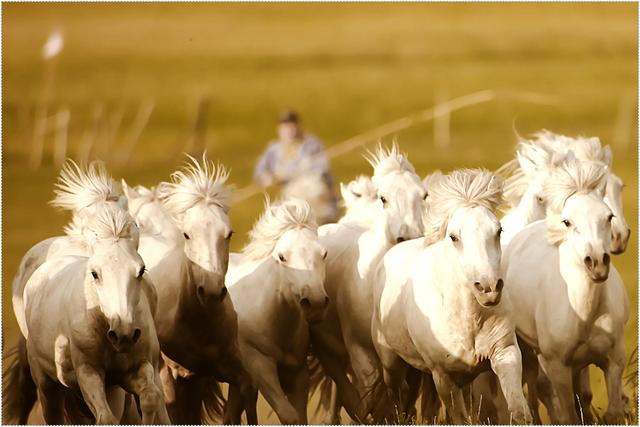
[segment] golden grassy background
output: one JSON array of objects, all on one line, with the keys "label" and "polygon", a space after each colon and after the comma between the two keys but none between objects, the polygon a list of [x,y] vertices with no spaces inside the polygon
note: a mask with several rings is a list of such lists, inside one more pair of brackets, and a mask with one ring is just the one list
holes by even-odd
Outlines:
[{"label": "golden grassy background", "polygon": [[[44,68],[40,50],[51,30],[60,29],[66,43],[56,62],[51,107],[70,109],[69,154],[75,156],[87,132],[91,132],[95,111],[104,111],[93,153],[111,165],[114,176],[150,186],[166,178],[178,166],[199,98],[209,97],[205,143],[211,157],[232,168],[231,181],[241,188],[249,183],[256,158],[274,133],[277,113],[287,106],[301,111],[305,127],[331,146],[354,135],[432,105],[436,99],[451,98],[484,89],[532,91],[556,97],[559,103],[551,106],[501,100],[459,111],[451,116],[451,144],[448,150],[435,149],[432,123],[424,123],[394,135],[421,175],[434,170],[480,165],[493,170],[513,156],[514,128],[523,135],[545,128],[569,134],[596,135],[613,147],[615,172],[625,181],[625,214],[634,233],[626,253],[613,259],[629,290],[632,314],[626,333],[629,354],[637,345],[637,51],[637,4],[625,4],[74,4],[2,4],[3,63],[2,100],[3,126],[2,304],[3,338],[7,346],[15,340],[17,331],[10,300],[10,282],[24,252],[36,242],[60,232],[68,217],[47,206],[58,169],[51,165],[52,137],[47,137],[44,166],[35,172],[26,167],[33,133],[35,110],[42,92]],[[155,107],[127,166],[116,166],[115,160],[142,101],[153,101]],[[232,250],[240,249],[263,204],[260,195],[233,206],[230,216],[236,233]],[[332,160],[332,171],[339,182],[370,171],[359,149]],[[593,376],[596,407],[607,407],[602,375]],[[118,132],[113,131],[120,116],[122,121]]]}]

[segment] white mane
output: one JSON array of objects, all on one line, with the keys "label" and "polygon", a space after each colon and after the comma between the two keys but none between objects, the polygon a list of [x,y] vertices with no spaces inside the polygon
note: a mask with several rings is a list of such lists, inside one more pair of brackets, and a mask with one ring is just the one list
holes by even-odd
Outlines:
[{"label": "white mane", "polygon": [[502,180],[488,171],[479,169],[457,170],[434,181],[429,191],[427,214],[425,221],[425,231],[426,245],[431,244],[443,239],[450,219],[456,210],[468,206],[482,206],[494,212],[497,207],[501,202],[502,190]]},{"label": "white mane", "polygon": [[507,163],[498,169],[497,173],[506,178],[504,182],[503,195],[504,200],[511,206],[517,206],[526,191],[531,180],[531,178],[521,166],[523,164],[528,164],[539,170],[545,169],[552,170],[564,161],[568,154],[568,150],[557,151],[557,146],[550,143],[545,134],[541,132],[536,134],[534,139],[526,139],[520,138],[519,141],[515,159]]},{"label": "white mane", "polygon": [[371,165],[374,169],[374,176],[380,176],[396,172],[407,172],[415,173],[415,170],[412,164],[407,159],[406,154],[400,152],[398,145],[394,142],[392,145],[391,150],[379,144],[375,152],[368,151],[364,157]]},{"label": "white mane", "polygon": [[549,202],[546,222],[548,231],[548,240],[550,244],[556,245],[563,241],[566,230],[559,216],[568,198],[576,194],[587,194],[595,191],[601,194],[605,183],[607,171],[606,166],[600,163],[592,162],[581,162],[575,159],[567,161],[553,173],[551,178],[544,189]]},{"label": "white mane", "polygon": [[162,201],[165,208],[179,221],[180,217],[189,209],[200,203],[217,206],[223,209],[226,214],[229,210],[231,191],[225,184],[229,176],[227,170],[221,164],[215,165],[206,159],[206,152],[201,163],[191,156],[187,155],[189,160],[182,170],[174,172],[171,176],[171,182],[163,182],[158,185],[157,194]]},{"label": "white mane", "polygon": [[112,239],[116,240],[123,239],[133,239],[137,240],[139,237],[139,230],[134,220],[127,211],[122,209],[117,206],[106,205],[97,211],[95,215],[88,217],[73,216],[71,223],[65,227],[64,231],[74,242],[90,246],[97,240],[101,240]]},{"label": "white mane", "polygon": [[249,234],[250,241],[242,251],[244,256],[250,260],[258,260],[268,257],[274,249],[277,242],[282,236],[287,231],[299,228],[306,228],[312,230],[317,230],[317,225],[313,214],[308,203],[301,199],[295,198],[291,198],[272,205],[267,198],[265,202],[265,211],[257,221]]},{"label": "white mane", "polygon": [[120,186],[110,176],[102,162],[95,161],[91,162],[87,168],[80,167],[73,160],[68,159],[61,171],[57,181],[54,186],[55,198],[49,203],[55,207],[76,212],[98,203],[112,201],[118,202],[123,195]]},{"label": "white mane", "polygon": [[353,180],[348,183],[346,187],[354,196],[358,198],[371,199],[377,199],[377,191],[370,177],[363,175],[359,175]]},{"label": "white mane", "polygon": [[610,166],[612,159],[611,151],[609,146],[603,147],[598,137],[582,137],[584,136],[573,137],[557,134],[547,130],[542,130],[535,135],[538,140],[542,141],[557,152],[565,152],[569,150],[573,151],[575,155],[578,159],[586,161],[599,162],[607,166]]}]

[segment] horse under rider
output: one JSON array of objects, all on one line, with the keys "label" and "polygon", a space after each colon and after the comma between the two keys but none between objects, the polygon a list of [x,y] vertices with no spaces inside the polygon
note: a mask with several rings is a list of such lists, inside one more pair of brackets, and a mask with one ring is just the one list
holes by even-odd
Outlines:
[{"label": "horse under rider", "polygon": [[[285,194],[287,187],[293,188],[296,181],[298,187],[307,185],[315,177],[318,182],[315,187],[319,185],[324,188],[318,189],[308,188],[310,194],[300,194],[305,192],[298,188],[294,191],[296,196],[305,198],[310,204],[314,210],[319,224],[336,221],[339,215],[337,200],[333,187],[334,182],[330,173],[329,162],[323,145],[314,135],[303,133],[298,114],[294,111],[285,111],[281,116],[278,123],[278,139],[270,143],[257,164],[254,174],[255,181],[264,188],[271,186],[280,186]],[[324,196],[314,196],[310,193],[324,193]],[[324,199],[320,202],[314,199]]]}]

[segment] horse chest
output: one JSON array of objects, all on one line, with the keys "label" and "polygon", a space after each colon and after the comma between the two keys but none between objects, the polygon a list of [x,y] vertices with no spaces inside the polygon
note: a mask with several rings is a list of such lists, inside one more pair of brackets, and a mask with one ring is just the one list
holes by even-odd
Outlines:
[{"label": "horse chest", "polygon": [[593,324],[590,328],[581,331],[580,340],[575,343],[567,357],[572,364],[583,365],[593,363],[601,365],[605,362],[610,351],[615,343],[614,324],[612,317],[607,313],[596,318]]}]

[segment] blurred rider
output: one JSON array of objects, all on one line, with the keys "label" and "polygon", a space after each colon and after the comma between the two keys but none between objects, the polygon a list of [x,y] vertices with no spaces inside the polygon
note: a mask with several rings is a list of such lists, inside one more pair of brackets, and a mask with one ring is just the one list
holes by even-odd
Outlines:
[{"label": "blurred rider", "polygon": [[314,136],[303,132],[298,115],[295,111],[285,111],[281,116],[278,123],[278,139],[270,143],[257,164],[254,174],[255,181],[262,187],[281,186],[284,195],[302,197],[308,201],[315,213],[319,224],[336,221],[338,216],[337,200],[333,188],[334,181],[330,173],[329,164],[323,144]]}]

